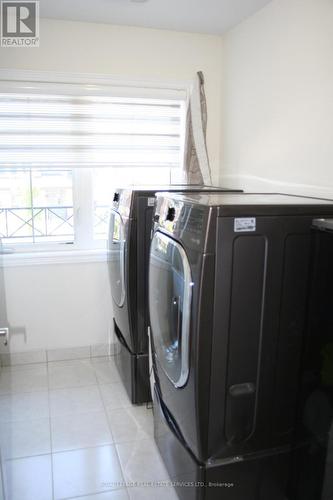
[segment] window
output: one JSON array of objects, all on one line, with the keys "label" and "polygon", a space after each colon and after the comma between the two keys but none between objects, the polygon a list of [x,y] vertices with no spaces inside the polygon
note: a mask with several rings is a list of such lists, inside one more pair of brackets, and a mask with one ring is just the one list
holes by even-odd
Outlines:
[{"label": "window", "polygon": [[108,224],[109,210],[113,189],[118,186],[133,184],[164,184],[180,182],[185,128],[186,94],[185,90],[169,89],[142,89],[108,86],[31,82],[14,82],[0,81],[0,237],[4,244],[16,252],[59,250],[88,250],[105,248]]},{"label": "window", "polygon": [[0,170],[0,236],[4,244],[14,244],[19,243],[25,245],[50,242],[61,243],[73,243],[74,237],[72,170],[51,170],[15,169],[13,170]]}]

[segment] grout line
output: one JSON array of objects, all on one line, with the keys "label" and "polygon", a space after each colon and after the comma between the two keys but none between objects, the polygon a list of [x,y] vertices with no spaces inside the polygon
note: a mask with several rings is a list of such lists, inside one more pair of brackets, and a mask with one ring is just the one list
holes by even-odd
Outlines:
[{"label": "grout line", "polygon": [[48,363],[46,363],[47,375],[47,382],[48,392],[47,390],[48,397],[48,401],[49,421],[49,431],[50,443],[50,447],[51,455],[50,453],[51,471],[51,480],[52,496],[52,500],[54,500],[55,496],[54,491],[54,480],[53,459],[53,449],[52,434],[51,415],[50,394],[49,372],[49,367]]},{"label": "grout line", "polygon": [[69,362],[67,363],[76,362],[91,361],[91,357],[89,356],[90,357],[72,358],[48,360],[50,361],[46,362],[50,365],[51,365],[54,363],[64,363]]},{"label": "grout line", "polygon": [[104,448],[113,446],[114,448],[114,443],[106,443],[104,444],[91,446],[87,446],[76,448],[65,450],[54,451],[53,454],[56,455],[62,454],[65,453],[72,453],[72,452],[88,450],[95,449]]},{"label": "grout line", "polygon": [[[24,391],[15,391],[0,393],[0,397],[6,397],[15,395],[30,394],[45,392],[50,392],[71,389],[77,389],[89,387],[94,387],[97,385],[106,385],[116,383],[121,383],[121,380],[115,380],[111,382],[105,381],[99,381],[96,375],[96,364],[98,367],[98,363],[95,364],[91,363],[91,366],[94,372],[95,377],[96,381],[95,383],[80,385],[72,385],[64,387],[60,387],[52,388],[49,387],[49,370],[48,372],[49,364],[47,363],[38,363],[41,365],[45,365],[47,370],[47,382],[46,387],[34,390]],[[65,361],[75,361],[73,360],[62,360]],[[22,372],[24,370],[18,370],[18,372]],[[81,358],[86,360],[90,358],[88,358]],[[53,361],[49,362],[53,364]]]},{"label": "grout line", "polygon": [[125,473],[121,462],[120,457],[116,444],[114,435],[113,435],[111,423],[109,419],[107,410],[102,394],[100,386],[98,386],[104,409],[106,417],[108,424],[109,429],[113,440],[114,447],[117,457],[121,472],[123,481],[125,484],[126,480]]},{"label": "grout line", "polygon": [[[54,487],[53,466],[53,455],[55,455],[61,453],[66,453],[72,451],[77,451],[77,449],[70,450],[54,451],[53,447],[52,432],[52,428],[51,421],[52,423],[51,411],[51,407],[50,409],[50,428],[51,446],[51,450],[52,472],[52,488],[53,500],[54,500]],[[97,378],[95,369],[93,369],[94,378],[96,383],[88,386],[80,386],[83,387],[94,387],[98,386],[98,380]],[[98,446],[93,446],[95,447],[89,447],[79,448],[79,451],[81,448],[81,450],[89,448],[98,448]],[[91,364],[91,358],[83,358],[85,359],[89,359],[89,360]],[[49,391],[49,401],[50,399],[50,392],[52,391]],[[111,438],[113,441],[113,437],[111,433]],[[108,445],[103,445],[106,446],[110,446]],[[78,415],[81,413],[77,413]],[[91,413],[93,412],[88,412]]]},{"label": "grout line", "polygon": [[104,413],[107,420],[108,427],[114,444],[114,436],[112,431],[111,424],[109,420],[108,415],[107,408],[104,401],[102,392],[100,386],[100,384],[98,384],[98,389],[102,403],[104,409]]},{"label": "grout line", "polygon": [[87,445],[82,447],[74,448],[67,449],[54,451],[52,452],[54,455],[58,455],[63,453],[81,451],[85,450],[96,449],[105,447],[109,447],[111,446],[115,447],[115,443],[112,441],[108,442],[110,443],[105,443],[97,445]]},{"label": "grout line", "polygon": [[0,447],[0,468],[1,484],[1,488],[3,499],[6,500],[7,494],[6,496],[5,482],[4,463],[5,461],[2,456],[1,449]]},{"label": "grout line", "polygon": [[32,455],[28,455],[17,457],[13,457],[7,458],[3,461],[6,462],[13,462],[21,460],[30,459],[34,458],[50,456],[51,458],[51,453],[39,453],[41,454]]},{"label": "grout line", "polygon": [[[56,451],[52,451],[49,453],[43,453],[32,455],[27,455],[16,457],[12,457],[3,459],[3,463],[16,461],[33,458],[48,456],[52,457],[52,455],[57,455],[67,453],[72,453],[72,452],[88,450],[101,448],[112,447],[116,449],[118,445],[121,445],[131,443],[135,443],[144,441],[155,442],[153,438],[149,437],[143,437],[141,438],[128,440],[124,441],[120,441],[101,444],[68,449],[60,450]],[[112,436],[112,432],[110,430],[111,434]]]},{"label": "grout line", "polygon": [[22,371],[27,370],[38,367],[41,365],[45,365],[48,361],[39,361],[37,362],[23,363],[6,365],[0,366],[0,369],[4,370],[5,373],[10,371],[11,369],[13,373]]},{"label": "grout line", "polygon": [[51,415],[51,420],[54,419],[58,419],[66,417],[72,417],[81,415],[85,415],[93,413],[103,413],[103,410],[96,409],[93,409],[89,410],[79,411],[62,413]]},{"label": "grout line", "polygon": [[53,451],[50,453],[43,453],[34,455],[30,455],[19,457],[8,458],[3,461],[6,462],[11,462],[26,459],[39,457],[57,455],[66,453],[70,453],[78,451],[90,450],[93,449],[106,448],[106,447],[110,448],[111,447],[116,448],[115,443],[106,443],[106,444],[91,446],[87,446],[65,450]]},{"label": "grout line", "polygon": [[91,358],[83,358],[79,360],[71,360],[51,361],[47,363],[48,367],[53,370],[61,369],[66,368],[88,367],[92,367]]},{"label": "grout line", "polygon": [[[96,368],[92,365],[93,370],[95,379],[96,381],[96,383],[99,387],[99,382],[98,377],[96,372]],[[101,395],[100,391],[99,389],[100,397]],[[102,401],[103,403],[103,400]]]},{"label": "grout line", "polygon": [[67,390],[76,389],[81,389],[91,387],[96,387],[98,384],[99,386],[98,382],[96,383],[87,384],[81,385],[73,385],[62,387],[58,387],[52,388],[48,391],[51,392]]},{"label": "grout line", "polygon": [[96,492],[90,493],[83,495],[72,497],[64,497],[60,500],[69,500],[84,499],[93,495],[93,496],[102,494],[106,493],[110,493],[118,491],[126,491],[127,494],[127,487],[125,486],[123,487],[116,488],[109,490],[111,489]]},{"label": "grout line", "polygon": [[46,388],[36,390],[32,390],[24,392],[20,391],[16,392],[0,393],[0,398],[4,397],[20,395],[35,394],[43,393],[47,393],[48,391],[47,387],[44,387]]},{"label": "grout line", "polygon": [[[105,354],[97,355],[93,355],[91,351],[91,346],[90,348],[89,355],[82,357],[75,357],[54,359],[50,359],[47,353],[45,357],[45,360],[41,361],[32,361],[24,363],[13,363],[1,365],[0,363],[0,368],[5,370],[7,369],[20,367],[22,370],[26,367],[30,367],[34,366],[43,365],[48,363],[68,361],[92,360],[100,358],[109,358],[114,356],[115,354],[111,352]],[[1,353],[0,355],[0,362],[1,360]]]},{"label": "grout line", "polygon": [[49,360],[45,361],[20,364],[16,364],[0,366],[4,373],[20,373],[20,372],[32,370],[36,368],[40,368],[48,365],[52,366],[53,363],[63,363],[80,362],[89,361],[93,365],[111,360],[114,356],[113,354],[109,355],[94,356],[78,358],[70,358],[55,360]]},{"label": "grout line", "polygon": [[[20,420],[0,420],[0,424],[18,424],[24,422],[37,422],[41,420],[55,419],[72,416],[78,416],[82,414],[100,413],[104,413],[103,409],[86,409],[82,411],[77,411],[55,414],[53,416],[49,410],[49,416],[40,417],[32,418],[23,418]],[[111,410],[111,411],[115,410],[119,410],[123,409],[125,410],[129,407],[118,407]]]},{"label": "grout line", "polygon": [[64,390],[71,389],[78,389],[90,387],[95,387],[101,384],[99,382],[95,383],[82,385],[78,385],[54,388],[50,389],[46,388],[42,389],[26,391],[26,392],[19,391],[19,392],[0,393],[0,398],[5,397],[17,395],[33,394],[40,393],[45,393]]}]

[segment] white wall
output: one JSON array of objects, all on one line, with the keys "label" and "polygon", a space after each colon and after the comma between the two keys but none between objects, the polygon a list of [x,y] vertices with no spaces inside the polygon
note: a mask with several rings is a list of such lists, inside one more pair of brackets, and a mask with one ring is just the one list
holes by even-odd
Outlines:
[{"label": "white wall", "polygon": [[[101,74],[131,79],[153,80],[167,82],[192,79],[198,69],[205,73],[208,107],[208,148],[215,181],[219,176],[220,154],[221,66],[221,37],[116,26],[49,20],[41,20],[40,48],[24,49],[0,48],[0,68],[45,71],[72,72]],[[26,337],[18,333],[12,336],[9,352],[21,352],[36,349],[48,349],[81,346],[107,342],[111,314],[111,302],[105,263],[85,264],[50,265],[10,268],[5,270],[8,318],[13,329],[26,326]]]},{"label": "white wall", "polygon": [[221,66],[221,37],[215,36],[121,26],[43,19],[40,28],[40,48],[0,48],[0,68],[40,70],[64,72],[95,73],[131,79],[154,80],[158,82],[169,82],[192,79],[198,70],[202,70],[205,76],[208,108],[208,121],[207,138],[210,160],[215,179],[219,178],[220,152]]},{"label": "white wall", "polygon": [[[63,348],[107,343],[108,331],[112,318],[111,301],[106,263],[78,263],[71,264],[35,265],[20,267],[9,267],[4,269],[8,320],[13,332],[9,352],[23,352],[29,350]],[[24,328],[26,335],[22,334]]]},{"label": "white wall", "polygon": [[228,33],[223,39],[223,78],[221,152],[222,164],[221,179],[233,184],[238,183],[250,189],[275,189],[308,194],[320,194],[333,198],[333,0],[274,0],[263,9]]}]

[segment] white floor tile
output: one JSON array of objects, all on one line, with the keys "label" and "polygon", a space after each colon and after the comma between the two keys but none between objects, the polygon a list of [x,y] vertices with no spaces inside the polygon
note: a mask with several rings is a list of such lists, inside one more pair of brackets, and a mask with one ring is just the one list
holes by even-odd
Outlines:
[{"label": "white floor tile", "polygon": [[51,452],[50,431],[50,425],[48,417],[43,419],[19,421],[2,423],[0,427],[0,445],[2,457],[6,459],[9,458],[13,458],[28,457],[36,455],[48,454]]},{"label": "white floor tile", "polygon": [[92,448],[61,453],[57,453],[53,455],[53,470],[55,499],[65,498],[91,494],[102,492],[106,490],[117,489],[123,487],[124,483],[119,461],[114,446],[103,446],[105,447]]},{"label": "white floor tile", "polygon": [[41,418],[49,418],[49,411],[48,392],[35,392],[33,393],[15,394],[0,396],[0,422],[19,421],[31,420]]},{"label": "white floor tile", "polygon": [[91,412],[87,413],[57,416],[51,419],[52,439],[52,452],[61,451],[105,445],[113,442],[112,436],[109,427],[105,412]]},{"label": "white floor tile", "polygon": [[53,363],[49,363],[49,386],[50,390],[74,387],[87,386],[96,384],[97,382],[94,370],[90,363],[78,362],[75,361],[67,364],[65,362]]},{"label": "white floor tile", "polygon": [[9,500],[52,500],[52,485],[51,458],[50,454],[42,456],[6,461],[4,464],[5,485],[6,497]]},{"label": "white floor tile", "polygon": [[169,480],[168,473],[159,454],[159,452],[155,443],[151,438],[147,440],[141,440],[119,444],[117,445],[117,449],[122,469],[126,482],[133,483],[137,483],[133,486],[140,486],[140,482]]},{"label": "white floor tile", "polygon": [[128,492],[130,500],[179,500],[175,490],[172,486],[164,486],[158,487],[160,486],[152,487],[142,487],[128,488]]},{"label": "white floor tile", "polygon": [[130,400],[124,387],[122,383],[118,382],[118,383],[105,384],[101,384],[100,387],[104,404],[107,410],[119,409],[120,408],[131,407],[132,405]]},{"label": "white floor tile", "polygon": [[115,443],[131,441],[153,437],[154,432],[152,411],[143,406],[135,407],[136,406],[112,410],[107,411],[111,429]]},{"label": "white floor tile", "polygon": [[105,384],[117,382],[121,382],[118,370],[112,358],[109,361],[97,363],[94,366],[98,382],[101,384]]},{"label": "white floor tile", "polygon": [[23,393],[47,390],[48,386],[47,377],[47,370],[46,365],[36,365],[35,367],[31,367],[25,370],[5,371],[1,372],[0,377],[0,394]]},{"label": "white floor tile", "polygon": [[92,411],[103,411],[104,409],[98,386],[88,386],[88,387],[65,389],[56,390],[50,391],[50,411],[51,417],[68,414],[79,413],[84,413]]}]

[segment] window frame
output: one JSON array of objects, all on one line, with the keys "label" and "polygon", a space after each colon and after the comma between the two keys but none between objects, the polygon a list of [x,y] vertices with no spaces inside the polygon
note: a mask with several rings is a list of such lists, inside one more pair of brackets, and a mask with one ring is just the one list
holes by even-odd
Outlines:
[{"label": "window frame", "polygon": [[[0,92],[12,93],[22,91],[34,93],[40,93],[43,88],[49,92],[60,91],[64,94],[77,96],[90,95],[106,95],[112,97],[134,97],[152,99],[176,99],[176,94],[183,95],[184,107],[188,104],[192,81],[173,81],[167,82],[159,80],[126,80],[105,75],[81,73],[64,73],[44,71],[14,70],[0,69]],[[72,245],[60,242],[36,243],[16,243],[12,252],[9,242],[4,245],[4,250],[0,257],[0,266],[11,266],[32,264],[74,262],[106,261],[106,247],[105,240],[93,239],[93,207],[92,168],[68,168],[64,165],[63,170],[72,170],[73,205],[74,221],[74,241]],[[184,122],[180,128],[185,137]],[[187,119],[184,112],[183,120]],[[180,145],[184,146],[184,139]],[[183,150],[180,155],[184,157]]]}]

